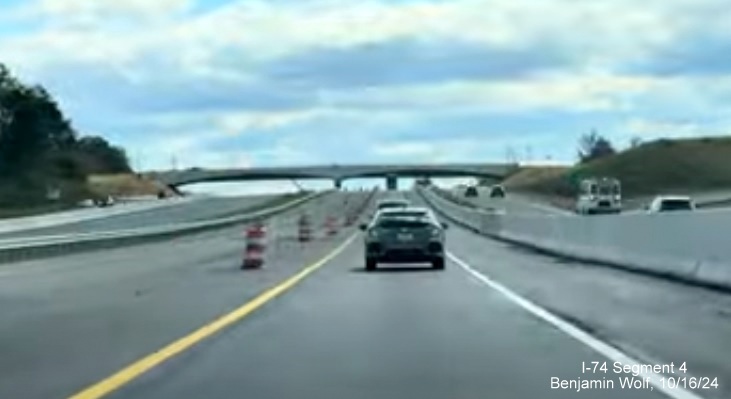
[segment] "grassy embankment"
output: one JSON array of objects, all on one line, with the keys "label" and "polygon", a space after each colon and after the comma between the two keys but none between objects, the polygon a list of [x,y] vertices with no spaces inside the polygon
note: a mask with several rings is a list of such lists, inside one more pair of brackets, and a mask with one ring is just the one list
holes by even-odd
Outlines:
[{"label": "grassy embankment", "polygon": [[572,201],[576,194],[576,182],[583,178],[598,176],[616,177],[622,181],[624,197],[631,198],[649,197],[665,193],[689,194],[724,191],[731,191],[731,137],[674,140],[658,140],[622,152],[616,155],[585,164],[572,167],[527,167],[508,178],[504,183],[509,190],[552,198],[553,202],[561,202]]},{"label": "grassy embankment", "polygon": [[[109,175],[92,175],[88,177],[85,185],[79,184],[69,184],[66,189],[73,191],[72,200],[34,204],[16,204],[12,206],[0,206],[0,218],[9,218],[38,215],[73,209],[79,207],[79,202],[85,199],[96,198],[105,198],[110,195],[116,198],[125,197],[150,196],[156,196],[161,190],[171,194],[169,189],[158,183],[147,179],[141,178],[134,174],[113,174]],[[18,187],[12,195],[22,196],[22,192]]]}]

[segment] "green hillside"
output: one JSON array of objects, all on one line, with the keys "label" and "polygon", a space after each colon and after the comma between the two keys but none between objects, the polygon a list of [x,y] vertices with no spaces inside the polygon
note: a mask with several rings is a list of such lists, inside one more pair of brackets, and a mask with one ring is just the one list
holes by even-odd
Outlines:
[{"label": "green hillside", "polygon": [[571,196],[575,194],[576,182],[585,177],[603,176],[619,178],[622,182],[624,193],[629,196],[652,195],[662,192],[675,191],[684,191],[689,192],[731,189],[731,137],[672,140],[663,139],[648,143],[612,156],[574,167],[557,174],[548,173],[544,179],[530,179],[512,184],[514,190],[532,191],[550,195]]}]

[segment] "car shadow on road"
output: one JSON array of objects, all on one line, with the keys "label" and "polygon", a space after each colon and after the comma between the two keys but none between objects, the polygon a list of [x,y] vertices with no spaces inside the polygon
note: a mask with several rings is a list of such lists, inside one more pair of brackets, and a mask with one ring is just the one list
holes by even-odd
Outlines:
[{"label": "car shadow on road", "polygon": [[368,271],[363,267],[353,267],[350,271],[354,273],[412,273],[425,272],[435,272],[442,271],[433,268],[430,266],[391,266],[386,265],[377,267],[374,271]]}]

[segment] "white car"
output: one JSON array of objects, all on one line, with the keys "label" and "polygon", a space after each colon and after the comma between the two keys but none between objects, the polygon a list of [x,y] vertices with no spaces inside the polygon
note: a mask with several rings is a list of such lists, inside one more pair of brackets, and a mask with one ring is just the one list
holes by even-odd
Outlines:
[{"label": "white car", "polygon": [[693,211],[697,208],[695,203],[689,196],[657,196],[650,204],[647,208],[648,213],[674,212],[675,211]]}]

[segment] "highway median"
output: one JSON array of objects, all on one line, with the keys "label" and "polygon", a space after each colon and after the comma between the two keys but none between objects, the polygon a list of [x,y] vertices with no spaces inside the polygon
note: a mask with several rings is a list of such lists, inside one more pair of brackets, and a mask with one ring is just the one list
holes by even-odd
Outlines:
[{"label": "highway median", "polygon": [[271,204],[267,207],[242,214],[209,220],[140,228],[101,232],[7,239],[0,241],[0,263],[5,263],[63,255],[81,251],[97,250],[156,241],[223,228],[254,220],[268,218],[289,210],[330,193],[330,191],[312,193],[280,204]]},{"label": "highway median", "polygon": [[562,215],[512,215],[501,211],[469,208],[454,203],[426,189],[419,189],[418,194],[435,210],[454,223],[477,233],[496,239],[536,250],[543,253],[581,261],[594,263],[726,291],[731,291],[731,249],[725,241],[725,231],[731,220],[731,213],[727,210],[703,210],[692,213],[667,215],[633,214],[592,217],[578,217]]}]

